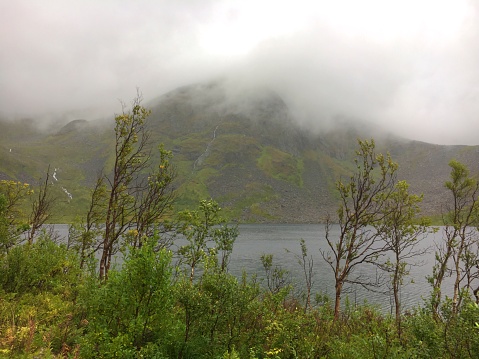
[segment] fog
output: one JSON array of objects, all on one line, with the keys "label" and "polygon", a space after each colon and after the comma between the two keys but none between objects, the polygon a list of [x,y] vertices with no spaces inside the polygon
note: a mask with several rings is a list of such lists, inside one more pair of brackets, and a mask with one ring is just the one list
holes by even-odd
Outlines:
[{"label": "fog", "polygon": [[136,1],[46,0],[41,2],[0,0],[0,116],[12,119],[27,117],[48,121],[66,119],[106,117],[121,110],[118,99],[129,101],[139,87],[147,101],[183,85],[227,77],[232,87],[268,87],[281,95],[296,119],[305,126],[320,130],[332,127],[340,117],[364,121],[407,138],[441,144],[479,144],[479,100],[479,29],[478,8],[474,1],[393,0],[281,1],[200,1],[192,0]]}]

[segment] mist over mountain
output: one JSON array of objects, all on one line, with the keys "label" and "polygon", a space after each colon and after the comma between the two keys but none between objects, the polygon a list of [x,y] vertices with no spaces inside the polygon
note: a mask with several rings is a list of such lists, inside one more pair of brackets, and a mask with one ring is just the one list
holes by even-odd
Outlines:
[{"label": "mist over mountain", "polygon": [[[143,104],[152,110],[148,123],[153,149],[161,142],[174,153],[173,161],[179,173],[175,183],[178,193],[178,208],[194,207],[199,199],[212,198],[219,202],[230,219],[242,222],[321,222],[328,213],[334,214],[337,208],[335,181],[351,174],[357,138],[375,138],[378,152],[388,152],[399,165],[399,178],[409,181],[413,193],[424,193],[423,214],[438,215],[445,201],[444,183],[449,177],[448,162],[453,158],[463,162],[476,172],[479,161],[479,147],[438,145],[404,139],[386,132],[374,124],[338,116],[333,124],[317,130],[298,123],[295,114],[279,94],[265,87],[232,86],[229,80],[217,80],[180,87]],[[112,116],[109,120],[97,121],[88,118],[78,119],[55,127],[47,133],[36,128],[34,120],[0,122],[0,178],[19,180],[35,184],[49,166],[55,171],[55,179],[51,181],[60,199],[59,212],[65,215],[65,219],[82,214],[88,204],[89,192],[98,173],[111,171],[114,139]]]}]

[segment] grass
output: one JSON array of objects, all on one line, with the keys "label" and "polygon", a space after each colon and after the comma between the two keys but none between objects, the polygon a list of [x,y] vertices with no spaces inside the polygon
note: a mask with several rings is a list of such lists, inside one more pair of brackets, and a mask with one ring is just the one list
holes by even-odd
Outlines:
[{"label": "grass", "polygon": [[271,186],[258,182],[251,182],[246,185],[243,191],[240,192],[230,193],[217,199],[219,203],[228,203],[229,205],[225,208],[223,210],[225,217],[229,219],[236,219],[243,218],[247,212],[258,218],[265,218],[271,220],[277,220],[276,216],[266,209],[267,204],[278,198]]},{"label": "grass", "polygon": [[257,166],[266,174],[276,179],[285,181],[295,185],[302,188],[303,184],[302,174],[303,172],[303,159],[297,158],[290,154],[269,146],[264,147],[260,156],[257,160]]}]

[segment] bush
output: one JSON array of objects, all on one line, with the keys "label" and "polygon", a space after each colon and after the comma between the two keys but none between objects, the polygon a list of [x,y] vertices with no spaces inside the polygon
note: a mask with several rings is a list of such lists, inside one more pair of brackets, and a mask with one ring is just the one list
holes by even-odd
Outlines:
[{"label": "bush", "polygon": [[47,237],[39,239],[35,244],[26,244],[18,246],[12,248],[7,255],[0,260],[0,283],[3,290],[8,293],[17,293],[19,296],[26,293],[35,294],[48,292],[57,293],[71,294],[70,291],[75,287],[80,271],[76,254],[68,250],[64,245],[58,245]]},{"label": "bush", "polygon": [[110,270],[108,281],[101,283],[97,280],[91,280],[82,293],[78,303],[82,306],[81,320],[87,323],[84,336],[80,341],[81,353],[83,357],[119,357],[123,358],[136,357],[141,350],[160,352],[169,348],[172,325],[173,301],[171,279],[171,253],[163,249],[155,252],[152,241],[139,248],[130,248],[120,271]]},{"label": "bush", "polygon": [[27,244],[14,247],[5,256],[0,259],[0,327],[0,352],[9,355],[24,353],[58,353],[73,350],[74,339],[79,333],[74,319],[75,309],[74,302],[81,277],[75,254],[67,250],[65,246],[56,244],[48,238],[43,238],[33,244]]}]

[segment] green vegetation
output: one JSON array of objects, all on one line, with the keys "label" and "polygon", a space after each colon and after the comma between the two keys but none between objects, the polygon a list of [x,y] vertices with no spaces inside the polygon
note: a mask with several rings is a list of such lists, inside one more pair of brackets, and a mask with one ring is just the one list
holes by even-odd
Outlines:
[{"label": "green vegetation", "polygon": [[409,274],[409,268],[414,264],[413,260],[418,260],[417,258],[427,253],[427,249],[417,249],[418,241],[424,240],[429,232],[436,231],[430,227],[430,221],[426,218],[420,219],[419,223],[416,223],[420,210],[419,205],[422,200],[422,196],[414,195],[409,193],[409,186],[406,181],[397,181],[391,193],[381,196],[379,200],[385,203],[380,214],[382,218],[376,226],[376,229],[384,242],[386,251],[391,252],[392,256],[384,263],[379,266],[390,275],[389,282],[389,287],[392,287],[395,310],[396,323],[399,337],[401,334],[401,322],[402,318],[401,309],[400,289],[404,284],[404,280]]},{"label": "green vegetation", "polygon": [[[450,180],[445,183],[450,203],[442,216],[446,230],[443,243],[437,247],[435,270],[430,275],[431,299],[409,312],[403,312],[398,294],[414,258],[422,253],[414,249],[428,229],[426,220],[419,220],[422,196],[411,194],[407,182],[396,180],[397,164],[387,155],[376,153],[374,141],[360,141],[354,168],[335,183],[340,201],[336,217],[328,219],[326,234],[329,250],[321,253],[335,275],[335,299],[312,292],[313,254],[309,253],[304,241],[299,242],[301,254],[295,256],[304,276],[304,284],[293,286],[287,279],[286,273],[270,254],[260,255],[265,273],[237,278],[228,272],[228,264],[238,232],[237,226],[228,225],[217,202],[199,198],[197,208],[173,212],[171,205],[175,197],[170,187],[175,173],[170,161],[172,153],[160,146],[157,156],[150,156],[144,122],[149,113],[136,97],[131,109],[116,117],[114,162],[112,173],[100,175],[92,186],[86,212],[70,229],[68,238],[58,241],[39,225],[51,214],[49,171],[37,189],[18,181],[0,181],[0,357],[13,358],[401,358],[476,358],[479,351],[478,263],[479,259],[479,183],[461,162],[451,161]],[[355,283],[368,287],[379,285],[372,278],[356,277],[353,269],[372,264],[387,273],[396,310],[393,317],[366,305],[352,306],[341,297],[344,284]],[[302,185],[302,161],[271,147],[265,147],[258,162],[259,167],[281,181]],[[230,201],[236,200],[254,214],[264,217],[268,215],[258,202],[274,199],[275,193],[271,186],[252,181],[239,198],[224,198]],[[442,295],[447,275],[453,279],[451,299]],[[199,169],[205,182],[215,174],[214,168]],[[329,229],[334,220],[339,223],[339,235],[334,237]],[[191,190],[197,198],[208,193],[200,186]],[[177,247],[171,245],[177,237],[181,237]],[[114,257],[121,259],[121,265],[115,266]]]},{"label": "green vegetation", "polygon": [[252,182],[245,187],[244,191],[234,195],[230,194],[219,199],[220,200],[225,203],[235,203],[236,205],[232,207],[223,209],[227,218],[240,218],[244,212],[248,212],[252,218],[269,218],[271,221],[275,219],[273,215],[269,214],[266,210],[260,207],[278,198],[271,186],[262,183]]},{"label": "green vegetation", "polygon": [[[220,82],[187,86],[149,102],[148,106],[152,111],[147,122],[152,148],[161,143],[174,154],[174,164],[177,169],[175,188],[179,189],[179,201],[174,203],[176,211],[194,207],[199,200],[212,197],[229,213],[240,215],[228,218],[244,222],[259,222],[308,223],[322,221],[328,213],[334,213],[339,197],[334,182],[341,177],[349,177],[355,170],[353,161],[356,137],[368,136],[369,128],[355,128],[345,124],[326,132],[316,133],[309,128],[296,126],[294,117],[280,97],[264,89],[249,95],[231,96]],[[51,124],[49,128],[38,128],[36,120],[0,121],[0,178],[24,182],[35,185],[44,174],[49,165],[56,173],[57,180],[52,180],[52,191],[58,199],[48,222],[71,223],[88,211],[90,192],[100,171],[111,176],[116,158],[111,149],[114,145],[114,120],[87,118],[85,120],[75,120],[59,128],[60,123]],[[447,162],[453,157],[472,169],[479,160],[478,146],[442,146],[382,136],[377,143],[380,151],[389,152],[400,165],[399,176],[408,182],[412,191],[425,194],[421,207],[424,214],[432,216],[436,224],[442,224],[440,199],[445,198],[445,190],[442,185],[448,178]],[[261,197],[244,212],[240,199],[245,195],[247,186],[254,182],[270,186],[276,197],[266,203]],[[205,179],[202,169],[219,171]],[[152,162],[157,163],[157,154],[152,152]],[[62,188],[66,189],[74,198],[69,198]],[[282,204],[296,202],[291,207]],[[250,207],[256,215],[251,215]]]},{"label": "green vegetation", "polygon": [[216,171],[210,168],[205,168],[198,171],[197,179],[188,181],[184,185],[179,187],[176,192],[179,199],[175,203],[175,208],[178,210],[185,210],[192,207],[202,199],[204,198],[208,198],[208,192],[206,183],[207,183],[209,178],[215,175]]},{"label": "green vegetation", "polygon": [[337,190],[341,199],[337,213],[340,230],[338,238],[331,238],[331,217],[326,220],[326,240],[330,251],[321,251],[322,255],[333,271],[335,280],[335,300],[334,313],[335,319],[339,319],[341,297],[344,285],[351,280],[363,286],[372,287],[379,285],[374,278],[351,278],[356,267],[377,262],[379,258],[386,250],[380,242],[382,232],[368,227],[376,227],[389,214],[383,210],[392,195],[396,179],[397,164],[393,162],[389,155],[376,154],[374,141],[359,141],[359,148],[356,152],[356,171],[346,180],[339,179],[336,184]]},{"label": "green vegetation", "polygon": [[441,299],[441,293],[444,280],[448,275],[454,278],[454,286],[450,309],[455,313],[459,310],[462,301],[473,293],[476,299],[479,300],[479,287],[474,281],[477,277],[477,272],[478,255],[476,230],[479,225],[478,219],[479,213],[479,183],[477,179],[470,176],[468,168],[464,165],[455,160],[451,160],[449,164],[451,168],[450,180],[445,183],[446,188],[450,191],[452,200],[443,216],[443,223],[445,227],[445,239],[437,249],[436,254],[436,263],[434,267],[433,274],[429,279],[433,285],[434,291],[432,295],[432,307],[436,317],[440,315],[439,310]]},{"label": "green vegetation", "polygon": [[279,150],[269,146],[263,148],[261,155],[258,159],[257,162],[258,167],[263,171],[274,178],[289,182],[299,187],[303,185],[302,175],[303,169],[303,165],[302,160],[296,158],[290,154]]},{"label": "green vegetation", "polygon": [[[345,306],[335,321],[333,308],[325,298],[309,306],[288,286],[268,288],[261,277],[243,277],[239,279],[228,273],[218,260],[219,245],[212,241],[197,262],[201,269],[192,282],[189,271],[178,270],[172,261],[173,251],[166,249],[155,250],[158,237],[153,237],[140,248],[125,247],[122,268],[111,269],[106,283],[99,280],[94,262],[86,269],[80,269],[77,252],[44,237],[31,244],[21,244],[0,257],[0,357],[21,358],[59,358],[63,357],[84,358],[369,358],[474,358],[479,348],[479,308],[470,300],[464,300],[457,313],[453,314],[451,302],[443,302],[441,316],[435,319],[432,311],[427,305],[403,316],[401,337],[398,332],[394,318],[366,306]],[[205,233],[199,226],[195,233]],[[234,234],[227,239],[234,241]]]}]

